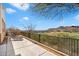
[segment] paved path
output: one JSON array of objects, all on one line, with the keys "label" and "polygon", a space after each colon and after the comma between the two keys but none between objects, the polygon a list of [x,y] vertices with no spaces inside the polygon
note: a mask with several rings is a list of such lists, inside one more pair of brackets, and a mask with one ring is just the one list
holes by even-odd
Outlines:
[{"label": "paved path", "polygon": [[19,56],[56,56],[56,55],[50,52],[36,44],[33,43],[27,39],[23,38],[20,38],[18,35],[17,38],[10,38],[6,41],[8,42],[2,45],[0,45],[0,55],[5,56],[5,55],[10,56],[16,56],[14,55]]}]

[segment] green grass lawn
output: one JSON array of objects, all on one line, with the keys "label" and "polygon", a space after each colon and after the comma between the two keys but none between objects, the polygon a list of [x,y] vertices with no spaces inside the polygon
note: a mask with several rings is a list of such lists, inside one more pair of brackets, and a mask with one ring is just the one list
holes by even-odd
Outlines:
[{"label": "green grass lawn", "polygon": [[43,34],[51,36],[64,37],[70,37],[75,39],[79,39],[79,32],[71,32],[73,33],[67,32],[51,32],[47,33],[41,33]]}]

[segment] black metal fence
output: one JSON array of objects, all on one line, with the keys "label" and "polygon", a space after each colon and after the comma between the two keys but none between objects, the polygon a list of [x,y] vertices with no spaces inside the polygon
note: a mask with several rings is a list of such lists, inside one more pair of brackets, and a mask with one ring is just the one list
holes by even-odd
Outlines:
[{"label": "black metal fence", "polygon": [[79,56],[79,39],[77,39],[70,37],[64,37],[50,36],[42,34],[33,34],[29,33],[24,35],[26,35],[26,36],[35,40],[46,45],[51,47],[62,52],[71,56]]}]

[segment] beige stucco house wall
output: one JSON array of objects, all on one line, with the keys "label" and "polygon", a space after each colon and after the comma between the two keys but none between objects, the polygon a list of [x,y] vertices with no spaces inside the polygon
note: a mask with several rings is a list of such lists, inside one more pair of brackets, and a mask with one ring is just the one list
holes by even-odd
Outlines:
[{"label": "beige stucco house wall", "polygon": [[4,10],[2,6],[2,4],[0,4],[0,43],[2,43],[4,39],[6,32],[5,21]]}]

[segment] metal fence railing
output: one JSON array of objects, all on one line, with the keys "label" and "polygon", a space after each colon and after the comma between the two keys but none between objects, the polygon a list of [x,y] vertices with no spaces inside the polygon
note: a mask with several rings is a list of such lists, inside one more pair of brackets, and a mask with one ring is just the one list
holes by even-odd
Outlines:
[{"label": "metal fence railing", "polygon": [[70,37],[64,37],[50,36],[42,34],[33,34],[29,33],[27,34],[26,35],[26,36],[39,42],[51,47],[57,50],[62,52],[71,56],[79,56],[79,39],[77,39]]}]

